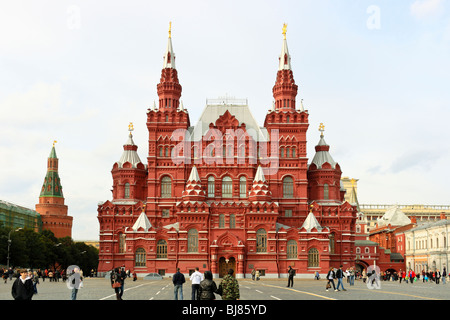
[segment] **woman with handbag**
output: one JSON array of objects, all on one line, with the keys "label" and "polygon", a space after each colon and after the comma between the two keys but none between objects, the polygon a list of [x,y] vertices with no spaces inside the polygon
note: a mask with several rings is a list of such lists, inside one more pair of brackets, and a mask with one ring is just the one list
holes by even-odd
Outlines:
[{"label": "woman with handbag", "polygon": [[326,278],[327,278],[328,281],[326,286],[326,290],[327,292],[329,288],[331,288],[330,282],[333,286],[333,288],[336,292],[337,291],[335,286],[334,279],[336,277],[335,275],[334,268],[332,267],[330,267],[329,271]]},{"label": "woman with handbag", "polygon": [[112,287],[115,291],[117,300],[122,300],[124,281],[124,276],[120,270],[118,269],[120,268],[116,268],[112,270],[110,278],[111,278],[111,283]]}]

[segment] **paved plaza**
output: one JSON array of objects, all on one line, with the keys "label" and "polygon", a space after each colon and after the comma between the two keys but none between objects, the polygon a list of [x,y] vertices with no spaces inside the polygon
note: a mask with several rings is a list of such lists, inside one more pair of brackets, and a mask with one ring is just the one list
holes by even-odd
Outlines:
[{"label": "paved plaza", "polygon": [[[316,280],[294,279],[294,287],[287,288],[287,279],[263,279],[259,281],[253,281],[249,279],[239,279],[241,300],[314,300],[318,301],[335,300],[439,300],[450,300],[450,284],[436,284],[432,282],[424,283],[420,281],[412,283],[401,283],[390,281],[381,281],[379,289],[369,289],[365,283],[360,280],[355,281],[355,286],[350,286],[344,279],[344,286],[347,291],[336,292],[332,289],[325,291],[326,280]],[[162,280],[137,280],[127,279],[125,283],[125,291],[122,300],[173,300],[173,286],[171,278],[167,277]],[[84,278],[83,286],[78,293],[77,300],[116,300],[115,294],[108,279],[102,278]],[[33,296],[33,300],[71,300],[71,291],[64,282],[52,282],[40,280],[38,287],[38,294]],[[11,291],[12,281],[5,282],[0,281],[0,300],[12,300]],[[191,286],[188,279],[183,287],[184,300],[191,300]],[[220,279],[215,279],[216,284],[220,284]]]}]

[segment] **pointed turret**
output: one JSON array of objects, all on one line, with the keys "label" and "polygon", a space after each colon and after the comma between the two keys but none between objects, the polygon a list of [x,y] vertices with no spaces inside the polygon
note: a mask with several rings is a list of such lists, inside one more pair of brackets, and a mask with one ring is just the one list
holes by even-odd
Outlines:
[{"label": "pointed turret", "polygon": [[138,147],[134,142],[132,132],[134,128],[131,122],[128,127],[129,134],[127,142],[123,146],[123,152],[121,158],[114,164],[111,172],[113,177],[113,200],[121,199],[140,200],[144,201],[146,193],[146,179],[147,175],[146,166],[142,162],[137,152]]},{"label": "pointed turret", "polygon": [[132,132],[134,129],[132,122],[129,125],[129,134],[128,139],[127,141],[123,147],[124,150],[120,159],[117,163],[120,168],[122,168],[124,164],[128,162],[129,163],[131,164],[132,168],[136,168],[139,163],[143,165],[141,161],[137,152],[138,146],[134,143],[133,139]]},{"label": "pointed turret", "polygon": [[320,232],[323,228],[322,227],[319,223],[311,209],[311,211],[309,213],[302,226],[300,229],[304,229],[303,228],[308,232],[312,232],[310,231],[315,228],[316,230]]},{"label": "pointed turret", "polygon": [[58,171],[58,159],[56,153],[55,146],[56,140],[54,143],[47,161],[47,173],[45,178],[44,183],[41,189],[40,197],[56,197],[63,198],[63,194],[59,176]]},{"label": "pointed turret", "polygon": [[132,227],[132,230],[135,232],[142,230],[142,231],[147,232],[152,226],[145,212],[145,209],[143,209],[143,210],[136,221]]},{"label": "pointed turret", "polygon": [[52,231],[57,238],[66,237],[66,236],[71,237],[72,233],[72,225],[73,217],[67,215],[68,207],[64,204],[65,200],[63,195],[61,183],[58,171],[58,159],[56,154],[55,145],[56,141],[54,141],[50,154],[47,161],[47,171],[39,198],[39,204],[36,204],[36,210],[41,216],[43,229]]},{"label": "pointed turret", "polygon": [[321,123],[318,130],[321,132],[319,143],[315,146],[316,153],[313,158],[307,172],[308,180],[308,200],[311,201],[341,203],[344,199],[345,192],[341,192],[341,175],[342,173],[339,165],[332,157],[329,152],[330,146],[325,142],[323,133],[324,129],[324,125]]},{"label": "pointed turret", "polygon": [[272,195],[271,191],[270,191],[261,166],[258,166],[258,168],[254,178],[253,184],[249,192],[249,201],[270,201],[272,197]]},{"label": "pointed turret", "polygon": [[160,82],[157,86],[157,91],[159,98],[159,110],[163,111],[168,110],[177,110],[179,106],[179,100],[181,96],[182,88],[179,82],[176,68],[175,67],[175,55],[173,50],[171,34],[171,24],[170,22],[168,43],[166,51],[164,55],[164,61],[161,76]]},{"label": "pointed turret", "polygon": [[283,29],[283,34],[284,38],[283,40],[281,53],[279,59],[279,65],[277,75],[276,82],[273,88],[273,95],[275,99],[275,106],[276,110],[283,111],[295,111],[296,101],[295,101],[298,89],[298,87],[295,83],[291,66],[291,58],[288,49],[286,37],[287,26],[288,25],[284,24]]},{"label": "pointed turret", "polygon": [[196,166],[193,166],[189,177],[187,181],[185,189],[182,194],[183,200],[186,201],[190,200],[195,201],[202,201],[205,199],[206,195],[205,191],[202,189],[201,182]]},{"label": "pointed turret", "polygon": [[324,129],[324,127],[322,123],[321,123],[319,127],[319,131],[321,131],[320,139],[318,144],[315,147],[316,153],[311,163],[311,164],[315,164],[319,169],[322,168],[323,164],[326,163],[330,164],[333,169],[336,168],[336,164],[337,164],[333,159],[329,152],[330,148],[330,146],[325,142],[323,133]]},{"label": "pointed turret", "polygon": [[163,68],[171,68],[175,69],[175,55],[173,49],[171,35],[171,21],[169,24],[169,34],[167,48],[164,57],[164,61]]}]

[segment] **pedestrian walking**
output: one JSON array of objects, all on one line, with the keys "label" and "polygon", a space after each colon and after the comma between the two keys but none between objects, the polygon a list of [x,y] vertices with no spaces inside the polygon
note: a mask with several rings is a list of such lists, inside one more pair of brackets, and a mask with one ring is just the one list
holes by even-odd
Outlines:
[{"label": "pedestrian walking", "polygon": [[218,291],[221,296],[222,296],[222,300],[239,300],[240,298],[240,294],[238,281],[233,277],[234,270],[233,269],[229,269],[228,273],[223,279],[219,286],[219,290]]},{"label": "pedestrian walking", "polygon": [[34,270],[32,278],[34,294],[38,294],[37,287],[37,286],[39,283],[39,277],[37,272],[35,271]]},{"label": "pedestrian walking", "polygon": [[205,271],[204,274],[204,278],[200,283],[199,287],[198,300],[215,300],[215,293],[217,293],[217,289],[218,289],[216,284],[213,280],[213,276],[211,271]]},{"label": "pedestrian walking", "polygon": [[260,274],[259,270],[256,270],[255,275],[256,281],[260,280]]},{"label": "pedestrian walking", "polygon": [[183,289],[182,287],[185,282],[185,278],[183,274],[180,272],[180,268],[177,268],[177,272],[173,275],[172,281],[174,285],[174,299],[177,300],[180,298],[180,300],[183,300]]},{"label": "pedestrian walking", "polygon": [[446,284],[446,278],[447,276],[446,269],[444,266],[442,274],[442,283],[445,284]]},{"label": "pedestrian walking", "polygon": [[255,276],[256,272],[254,268],[251,273],[252,277],[253,282],[255,280]]},{"label": "pedestrian walking", "polygon": [[14,282],[12,286],[11,293],[14,299],[17,300],[32,300],[32,295],[33,297],[34,291],[33,284],[28,272],[26,269],[20,269],[18,272],[20,275]]},{"label": "pedestrian walking", "polygon": [[347,291],[346,290],[343,285],[343,278],[345,277],[344,272],[342,269],[342,265],[340,265],[340,266],[336,273],[336,276],[338,280],[337,289],[337,291],[340,291],[339,288],[341,286],[343,291]]},{"label": "pedestrian walking", "polygon": [[327,280],[326,290],[327,292],[329,288],[331,288],[330,282],[332,285],[334,290],[337,291],[336,287],[335,286],[334,280],[336,276],[333,267],[330,267],[329,271],[328,272],[327,277],[326,277],[328,281]]},{"label": "pedestrian walking", "polygon": [[288,272],[288,283],[287,287],[293,287],[293,281],[294,283],[293,279],[295,275],[295,270],[290,266],[289,265]]},{"label": "pedestrian walking", "polygon": [[76,300],[78,291],[82,286],[82,282],[83,278],[79,268],[80,267],[74,266],[72,270],[72,266],[70,266],[68,271],[70,274],[67,280],[68,281],[67,283],[69,288],[72,288],[71,296],[71,300]]},{"label": "pedestrian walking", "polygon": [[355,271],[353,267],[351,267],[349,271],[349,282],[350,286],[353,286],[354,285],[355,277]]},{"label": "pedestrian walking", "polygon": [[111,273],[110,280],[111,278],[111,284],[115,291],[117,301],[118,300],[123,300],[122,298],[124,290],[125,273],[120,270],[119,268],[115,268]]},{"label": "pedestrian walking", "polygon": [[[364,283],[366,283],[368,277],[367,274],[366,270],[363,270],[362,273],[362,278]],[[401,283],[401,280],[400,281]]]},{"label": "pedestrian walking", "polygon": [[202,274],[199,272],[199,268],[197,266],[195,269],[195,272],[192,273],[190,277],[190,280],[192,284],[191,286],[192,290],[191,296],[191,300],[198,300],[198,298],[200,282],[204,279]]},{"label": "pedestrian walking", "polygon": [[315,274],[314,279],[316,280],[320,280],[320,275],[318,271],[316,271]]},{"label": "pedestrian walking", "polygon": [[439,270],[437,270],[435,274],[436,282],[436,284],[439,284],[441,276],[441,274]]}]

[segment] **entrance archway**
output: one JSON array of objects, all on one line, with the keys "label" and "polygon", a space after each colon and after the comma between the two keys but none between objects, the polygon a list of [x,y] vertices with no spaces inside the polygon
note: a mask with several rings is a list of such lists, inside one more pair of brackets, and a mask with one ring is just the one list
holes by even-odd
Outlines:
[{"label": "entrance archway", "polygon": [[228,274],[228,270],[231,269],[235,270],[234,271],[234,275],[236,272],[236,261],[234,257],[227,258],[223,257],[222,256],[219,260],[219,277],[222,278],[226,275]]}]

